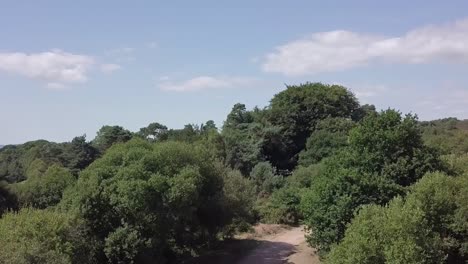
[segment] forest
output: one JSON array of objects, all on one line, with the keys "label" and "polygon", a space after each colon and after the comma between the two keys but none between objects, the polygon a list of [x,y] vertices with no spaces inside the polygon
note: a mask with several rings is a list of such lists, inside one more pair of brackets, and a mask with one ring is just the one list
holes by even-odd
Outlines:
[{"label": "forest", "polygon": [[360,103],[347,87],[317,83],[290,85],[274,96],[266,107],[249,109],[242,103],[236,103],[221,125],[209,120],[202,124],[187,124],[183,129],[172,129],[156,121],[135,132],[117,125],[104,125],[90,141],[84,134],[62,143],[37,140],[18,145],[7,145],[0,148],[0,263],[123,263],[178,263],[211,248],[258,223],[273,223],[305,226],[307,243],[317,250],[322,262],[331,264],[346,263],[468,263],[468,121],[451,118],[421,122],[416,115],[393,109],[377,110],[374,105]]}]

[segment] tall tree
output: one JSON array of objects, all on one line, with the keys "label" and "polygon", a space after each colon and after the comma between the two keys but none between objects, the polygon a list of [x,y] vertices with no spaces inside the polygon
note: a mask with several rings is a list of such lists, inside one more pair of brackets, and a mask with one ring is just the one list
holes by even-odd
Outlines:
[{"label": "tall tree", "polygon": [[150,124],[146,127],[140,129],[138,133],[138,135],[146,139],[148,139],[154,141],[163,140],[167,138],[167,135],[168,129],[166,126],[156,122]]},{"label": "tall tree", "polygon": [[335,85],[327,85],[319,83],[306,83],[304,84],[287,86],[287,89],[275,95],[271,101],[268,112],[268,120],[274,126],[280,127],[283,137],[280,144],[273,144],[265,154],[270,161],[280,169],[285,169],[292,170],[295,166],[297,162],[298,154],[305,146],[307,139],[315,129],[319,121],[328,117],[337,117],[350,118],[359,106],[359,103],[353,94],[343,86]]},{"label": "tall tree", "polygon": [[335,156],[325,161],[325,168],[322,173],[318,175],[304,197],[302,207],[306,224],[312,231],[308,238],[310,243],[323,252],[327,252],[332,244],[339,242],[343,237],[347,225],[351,220],[355,212],[360,206],[373,203],[383,205],[395,196],[405,194],[406,187],[412,184],[422,177],[426,172],[445,169],[435,150],[425,146],[421,137],[421,132],[415,116],[409,115],[402,117],[398,111],[388,110],[376,115],[371,115],[366,118],[355,128],[350,131],[349,145]]},{"label": "tall tree", "polygon": [[103,153],[111,146],[116,143],[126,142],[132,138],[132,133],[120,126],[109,126],[104,126],[98,131],[96,136],[92,143],[99,151],[101,153]]},{"label": "tall tree", "polygon": [[261,124],[254,122],[254,116],[252,112],[246,110],[245,105],[239,103],[234,105],[223,126],[222,135],[225,141],[226,151],[226,163],[232,167],[232,168],[240,170],[244,175],[248,175],[254,166],[259,162],[263,160],[262,155],[262,148],[263,140],[261,135],[262,131]]}]

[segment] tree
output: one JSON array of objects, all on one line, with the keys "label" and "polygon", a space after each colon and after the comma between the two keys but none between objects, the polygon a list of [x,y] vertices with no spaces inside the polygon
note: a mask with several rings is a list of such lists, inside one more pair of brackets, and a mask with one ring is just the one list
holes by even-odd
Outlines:
[{"label": "tree", "polygon": [[0,219],[4,212],[5,212],[10,209],[16,209],[17,205],[17,199],[15,195],[11,191],[7,183],[4,181],[0,179]]},{"label": "tree", "polygon": [[357,122],[363,119],[367,116],[370,115],[377,114],[376,108],[374,105],[364,104],[354,111],[351,117],[352,117],[352,120]]},{"label": "tree", "polygon": [[468,179],[467,175],[459,177],[449,177],[440,173],[434,173],[425,176],[411,188],[409,195],[404,200],[400,197],[393,199],[388,206],[384,207],[376,205],[365,206],[357,215],[349,227],[342,242],[334,247],[327,258],[327,263],[335,264],[342,263],[376,263],[465,263],[468,259],[468,209],[466,201],[468,190]]},{"label": "tree", "polygon": [[172,141],[151,144],[142,139],[134,139],[126,143],[113,146],[98,160],[82,172],[76,185],[65,194],[60,207],[83,217],[87,226],[94,235],[103,254],[99,260],[103,262],[110,261],[116,263],[140,262],[146,260],[163,262],[169,256],[194,251],[213,242],[217,235],[230,221],[223,204],[223,182],[222,175],[207,151],[198,145]]},{"label": "tree", "polygon": [[297,154],[304,149],[307,139],[316,128],[316,126],[320,120],[330,117],[337,117],[350,118],[359,106],[358,102],[353,94],[344,87],[337,85],[326,85],[319,83],[306,83],[304,84],[287,86],[287,89],[275,95],[271,101],[268,111],[268,121],[274,126],[280,127],[283,136],[282,143],[271,146],[265,154],[268,160],[272,162],[274,166],[280,169],[292,170],[295,166],[297,162]]},{"label": "tree", "polygon": [[31,206],[35,208],[43,209],[58,204],[62,197],[64,190],[75,182],[74,176],[66,169],[57,165],[51,165],[44,173],[32,174],[26,181],[13,185],[18,198],[19,202],[22,207]]},{"label": "tree", "polygon": [[358,126],[351,130],[349,140],[349,146],[345,148],[336,155],[324,161],[325,170],[315,180],[310,189],[306,192],[301,204],[305,223],[312,231],[308,238],[309,242],[324,253],[328,251],[331,245],[338,242],[343,238],[346,226],[351,220],[355,211],[365,204],[385,204],[397,195],[405,195],[406,187],[417,181],[427,172],[445,169],[436,152],[423,144],[419,127],[415,116],[409,115],[402,117],[400,113],[393,110],[386,110],[377,115],[371,115],[364,119]]},{"label": "tree", "polygon": [[280,188],[284,183],[283,177],[281,175],[277,175],[276,170],[269,162],[260,162],[254,167],[250,173],[250,177],[255,184],[257,188],[257,192],[261,196],[269,195],[276,189]]},{"label": "tree", "polygon": [[90,263],[93,255],[93,241],[86,238],[86,231],[81,221],[65,213],[61,213],[50,211],[25,208],[16,213],[12,212],[6,213],[0,220],[0,259],[0,263],[12,263],[25,264],[29,263],[48,264],[79,263]]},{"label": "tree", "polygon": [[[44,159],[43,157],[50,153],[47,149],[48,145],[55,144],[44,140],[38,140],[29,142],[19,145],[12,145],[6,146],[0,149],[0,178],[2,178],[9,183],[18,182],[26,179],[26,172],[31,163],[38,159]],[[55,157],[56,158],[50,158],[52,162],[57,162],[59,158]]]},{"label": "tree", "polygon": [[223,187],[224,197],[224,206],[227,210],[228,218],[233,219],[231,224],[226,226],[223,231],[223,236],[229,237],[240,231],[247,231],[248,227],[255,221],[255,214],[256,188],[255,183],[251,180],[245,177],[237,170],[226,169],[222,169],[223,173],[223,179],[224,183]]},{"label": "tree", "polygon": [[138,133],[138,135],[146,139],[148,139],[154,141],[163,140],[167,139],[167,135],[168,129],[167,127],[161,124],[156,122],[157,123],[152,123],[150,124],[146,127],[140,129]]},{"label": "tree", "polygon": [[121,143],[130,140],[133,136],[131,132],[127,130],[120,126],[106,126],[101,127],[92,143],[96,147],[100,153],[103,153],[111,146],[116,143]]},{"label": "tree", "polygon": [[261,124],[254,122],[254,114],[246,109],[245,105],[237,103],[233,108],[229,114],[223,126],[222,133],[225,142],[226,156],[226,164],[230,166],[231,168],[240,170],[244,175],[248,175],[257,162],[263,161],[262,154],[262,147],[263,141],[262,137],[263,129]]},{"label": "tree", "polygon": [[306,146],[304,150],[299,153],[299,164],[303,166],[308,166],[319,162],[324,158],[331,156],[337,152],[348,144],[348,136],[349,132],[353,127],[355,125],[353,121],[343,118],[327,118],[319,122],[316,129],[307,140]]},{"label": "tree", "polygon": [[64,167],[68,168],[71,171],[76,174],[85,168],[90,164],[97,158],[98,154],[98,150],[93,147],[91,143],[86,142],[86,135],[76,137],[69,143],[63,143],[64,148],[63,153],[61,156],[64,161]]},{"label": "tree", "polygon": [[202,126],[202,130],[205,132],[213,130],[216,130],[217,132],[218,128],[216,126],[215,122],[213,120],[209,120]]}]

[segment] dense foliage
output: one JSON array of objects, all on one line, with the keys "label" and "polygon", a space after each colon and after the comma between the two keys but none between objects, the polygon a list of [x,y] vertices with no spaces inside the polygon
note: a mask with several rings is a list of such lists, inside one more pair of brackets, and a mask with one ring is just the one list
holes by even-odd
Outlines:
[{"label": "dense foliage", "polygon": [[85,238],[85,227],[81,221],[65,213],[61,213],[45,210],[27,209],[27,208],[15,213],[6,213],[0,220],[0,263],[10,263],[27,264],[31,263],[46,264],[90,263],[91,253],[88,246],[93,242]]},{"label": "dense foliage", "polygon": [[394,199],[385,207],[374,205],[363,207],[347,229],[346,234],[342,242],[333,248],[327,259],[327,263],[370,263],[374,264],[385,263],[465,263],[468,255],[468,173],[458,177],[450,177],[440,173],[436,173],[427,175],[412,187],[410,192],[405,199],[399,197]]},{"label": "dense foliage", "polygon": [[358,126],[351,130],[349,138],[349,146],[324,162],[325,169],[314,181],[311,187],[305,195],[302,207],[306,224],[312,231],[308,238],[310,243],[323,253],[328,251],[331,245],[340,241],[344,235],[347,225],[352,219],[356,209],[365,204],[385,204],[395,196],[404,194],[407,186],[415,182],[427,172],[443,169],[442,163],[433,149],[427,147],[423,144],[420,131],[415,117],[410,115],[403,117],[397,111],[387,110],[375,115],[371,115],[364,119]]},{"label": "dense foliage", "polygon": [[468,259],[468,122],[450,118],[420,123],[415,115],[403,115],[395,110],[377,111],[373,105],[360,105],[354,95],[343,86],[317,83],[307,83],[299,85],[292,85],[274,96],[266,107],[249,109],[242,103],[235,103],[220,130],[211,119],[203,124],[188,124],[178,130],[154,121],[134,133],[120,126],[102,126],[94,139],[87,141],[85,136],[76,137],[69,142],[57,143],[40,140],[0,147],[0,263],[174,263],[217,245],[219,240],[230,238],[238,232],[249,230],[251,224],[262,222],[306,226],[309,231],[307,238],[327,263],[465,263]]},{"label": "dense foliage", "polygon": [[106,252],[102,258],[114,263],[143,262],[146,258],[161,262],[173,254],[188,252],[213,241],[216,235],[229,221],[223,207],[223,179],[221,173],[205,149],[185,143],[169,142],[152,145],[140,140],[132,140],[126,144],[113,147],[99,160],[83,171],[76,185],[66,193],[61,205],[63,209],[74,212],[83,218],[98,242],[97,250]]}]

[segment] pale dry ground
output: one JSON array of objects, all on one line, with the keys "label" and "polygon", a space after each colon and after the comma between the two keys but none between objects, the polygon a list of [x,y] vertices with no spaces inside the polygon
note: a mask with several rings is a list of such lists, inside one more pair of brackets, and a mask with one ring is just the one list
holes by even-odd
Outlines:
[{"label": "pale dry ground", "polygon": [[303,227],[290,227],[278,225],[269,225],[261,224],[254,228],[255,232],[243,234],[238,236],[223,249],[208,255],[190,261],[190,263],[197,264],[213,264],[215,263],[226,264],[316,264],[320,263],[319,259],[312,248],[308,247],[305,240]]},{"label": "pale dry ground", "polygon": [[313,249],[307,246],[304,235],[304,231],[302,227],[296,227],[292,228],[282,228],[275,233],[257,237],[256,240],[264,242],[254,249],[249,252],[236,263],[241,264],[281,264],[285,263],[290,264],[316,264],[320,263],[317,255],[315,254]]}]

